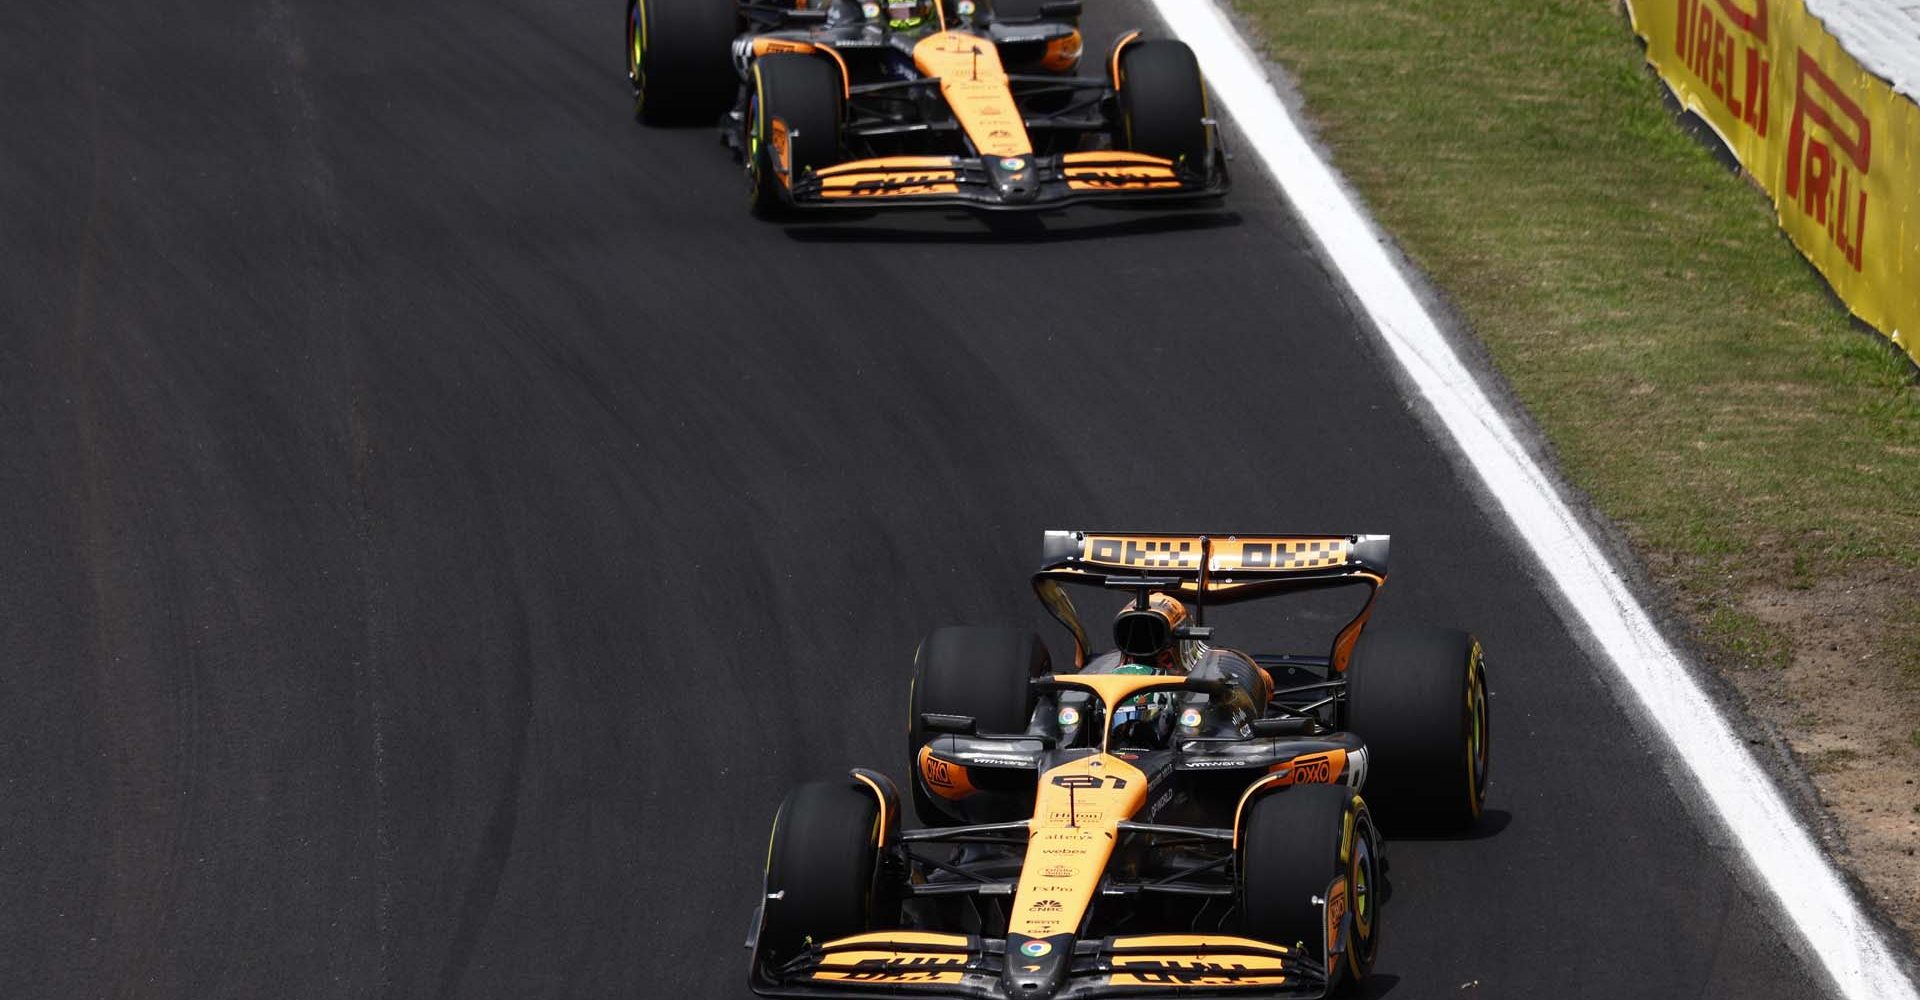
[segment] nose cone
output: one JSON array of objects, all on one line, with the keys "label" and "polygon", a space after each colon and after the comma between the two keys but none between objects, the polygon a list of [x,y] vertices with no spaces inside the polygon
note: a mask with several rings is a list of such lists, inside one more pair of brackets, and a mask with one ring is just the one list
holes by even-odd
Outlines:
[{"label": "nose cone", "polygon": [[1039,192],[1039,185],[1033,155],[984,158],[987,169],[995,187],[1004,202],[1011,204],[1026,204],[1035,200]]},{"label": "nose cone", "polygon": [[1007,940],[1006,963],[1003,978],[1004,995],[1011,1000],[1051,1000],[1063,985],[1071,968],[1074,940],[1069,933],[1042,938],[1034,938],[1012,933]]}]

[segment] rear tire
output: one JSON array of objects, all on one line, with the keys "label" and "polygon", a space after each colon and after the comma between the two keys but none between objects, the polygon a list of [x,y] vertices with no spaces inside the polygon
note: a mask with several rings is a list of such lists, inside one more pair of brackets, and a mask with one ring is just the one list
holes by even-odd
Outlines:
[{"label": "rear tire", "polygon": [[[749,98],[750,128],[747,152],[751,184],[750,203],[754,213],[763,217],[779,216],[791,206],[785,193],[791,181],[839,161],[842,118],[842,81],[837,68],[820,56],[779,52],[755,60]],[[782,143],[786,149],[787,176],[783,179],[780,169]]]},{"label": "rear tire", "polygon": [[1203,80],[1194,55],[1185,43],[1173,40],[1152,40],[1129,45],[1120,53],[1117,89],[1120,119],[1114,145],[1119,149],[1163,157],[1197,171],[1205,170],[1211,150],[1209,131],[1204,120],[1210,117]]},{"label": "rear tire", "polygon": [[732,63],[731,47],[739,27],[734,5],[728,0],[627,0],[627,56],[635,119],[647,125],[712,124],[728,109],[738,92],[739,80]]},{"label": "rear tire", "polygon": [[985,734],[1024,733],[1030,722],[1036,702],[1029,681],[1050,671],[1050,659],[1044,644],[1029,630],[994,626],[948,626],[932,631],[918,649],[910,690],[908,758],[915,812],[923,826],[953,825],[961,820],[927,793],[917,760],[921,749],[932,736],[921,727],[922,714],[966,715],[976,720],[976,731]]},{"label": "rear tire", "polygon": [[[1379,838],[1364,802],[1346,786],[1306,784],[1267,794],[1251,803],[1241,829],[1239,902],[1244,933],[1256,940],[1292,947],[1301,943],[1316,959],[1326,957],[1327,913],[1314,899],[1329,899],[1329,888],[1337,877],[1346,876],[1346,908],[1352,918],[1341,932],[1345,938],[1342,958],[1328,970],[1328,993],[1357,986],[1371,971],[1381,932],[1380,910],[1385,888]],[[1354,832],[1351,842],[1342,843],[1350,821]]]},{"label": "rear tire", "polygon": [[1389,830],[1452,832],[1471,828],[1483,810],[1490,757],[1490,723],[1485,669],[1479,643],[1468,633],[1453,629],[1369,630],[1358,640],[1347,669],[1345,728],[1364,739],[1368,754],[1367,795]]},{"label": "rear tire", "polygon": [[866,931],[872,926],[875,875],[880,834],[878,804],[871,793],[852,781],[806,783],[791,791],[777,815],[771,836],[766,873],[765,916],[759,939],[760,953],[775,963],[791,958],[809,943],[822,943]]}]

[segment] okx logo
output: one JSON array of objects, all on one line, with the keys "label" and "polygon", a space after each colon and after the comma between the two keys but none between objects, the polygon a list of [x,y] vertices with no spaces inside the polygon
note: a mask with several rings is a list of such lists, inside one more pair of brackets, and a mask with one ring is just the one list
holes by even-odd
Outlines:
[{"label": "okx logo", "polygon": [[1806,51],[1798,51],[1795,100],[1787,150],[1785,194],[1808,217],[1825,228],[1830,240],[1857,273],[1862,267],[1861,251],[1867,218],[1867,193],[1864,180],[1869,168],[1871,149],[1871,126],[1859,105],[1845,94]]}]

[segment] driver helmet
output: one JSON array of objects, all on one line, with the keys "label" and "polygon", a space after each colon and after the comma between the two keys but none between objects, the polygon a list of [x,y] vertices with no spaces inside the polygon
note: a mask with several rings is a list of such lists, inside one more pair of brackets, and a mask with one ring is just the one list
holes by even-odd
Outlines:
[{"label": "driver helmet", "polygon": [[933,14],[934,0],[881,0],[881,4],[889,28],[895,30],[911,29],[919,27]]},{"label": "driver helmet", "polygon": [[866,19],[870,19],[878,16],[878,7],[874,6],[872,14],[867,13],[861,0],[831,0],[826,9],[826,23],[831,27],[839,27],[858,23]]},{"label": "driver helmet", "polygon": [[1188,614],[1183,602],[1164,594],[1149,594],[1146,607],[1138,607],[1139,601],[1129,602],[1117,615],[1113,624],[1114,645],[1129,661],[1172,669],[1179,660],[1173,654],[1176,642],[1175,631],[1186,622]]}]

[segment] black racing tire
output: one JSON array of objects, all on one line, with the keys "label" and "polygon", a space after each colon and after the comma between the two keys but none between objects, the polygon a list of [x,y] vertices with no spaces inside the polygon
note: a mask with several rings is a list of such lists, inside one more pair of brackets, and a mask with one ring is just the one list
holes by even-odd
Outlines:
[{"label": "black racing tire", "polygon": [[1117,86],[1119,121],[1113,145],[1119,149],[1164,157],[1199,171],[1205,168],[1211,149],[1207,119],[1210,115],[1204,84],[1195,56],[1185,43],[1175,40],[1150,40],[1127,45],[1119,56]]},{"label": "black racing tire", "polygon": [[739,80],[732,63],[732,43],[738,32],[738,16],[732,0],[627,0],[627,56],[635,119],[646,125],[713,124],[730,107],[738,92]]},{"label": "black racing tire", "polygon": [[995,626],[950,626],[937,629],[928,635],[917,650],[909,695],[908,761],[915,812],[923,826],[951,825],[960,821],[927,793],[917,760],[921,749],[934,734],[926,732],[920,722],[923,714],[963,715],[974,718],[977,732],[985,734],[1021,733],[1027,729],[1036,703],[1029,681],[1050,671],[1050,658],[1044,643],[1030,630]]},{"label": "black racing tire", "polygon": [[872,927],[876,869],[880,835],[878,802],[865,787],[850,779],[802,784],[787,796],[774,822],[767,859],[765,913],[759,940],[759,953],[774,964],[790,958],[809,943],[820,943],[863,932]]},{"label": "black racing tire", "polygon": [[[1338,876],[1346,875],[1346,906],[1353,919],[1345,926],[1343,957],[1328,970],[1328,994],[1359,986],[1371,971],[1381,935],[1381,907],[1385,899],[1384,865],[1378,834],[1364,801],[1345,785],[1304,784],[1266,794],[1249,805],[1240,830],[1238,902],[1243,931],[1249,938],[1290,947],[1300,944],[1317,960],[1325,956],[1327,913],[1314,899],[1331,899],[1328,890]],[[1350,842],[1344,836],[1350,822],[1354,832]]]},{"label": "black racing tire", "polygon": [[783,133],[788,144],[790,180],[839,161],[842,124],[843,83],[838,68],[824,57],[795,53],[777,53],[761,57],[754,62],[748,106],[750,117],[747,150],[750,178],[750,206],[757,216],[770,217],[781,215],[791,206],[785,194],[787,184],[778,172],[778,143]]},{"label": "black racing tire", "polygon": [[1360,735],[1368,750],[1366,792],[1386,829],[1399,836],[1409,832],[1459,832],[1475,825],[1484,807],[1490,756],[1490,722],[1486,670],[1478,641],[1465,631],[1437,628],[1369,629],[1355,646],[1346,671],[1346,699],[1343,728]]}]

